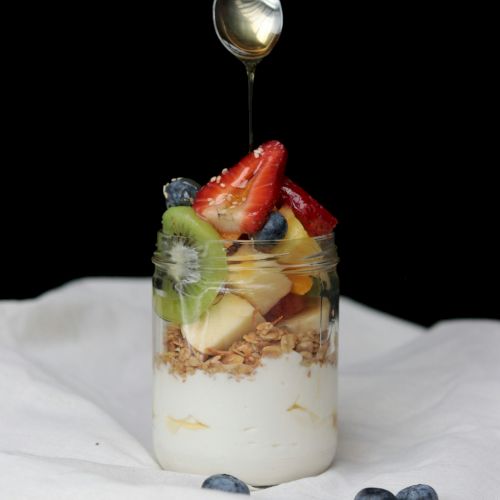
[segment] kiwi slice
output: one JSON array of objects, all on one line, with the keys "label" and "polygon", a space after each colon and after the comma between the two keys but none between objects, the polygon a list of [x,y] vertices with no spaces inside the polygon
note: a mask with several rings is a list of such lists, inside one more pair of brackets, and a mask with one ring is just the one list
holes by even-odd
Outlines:
[{"label": "kiwi slice", "polygon": [[227,265],[225,248],[217,231],[207,222],[198,217],[192,207],[176,206],[168,209],[163,216],[163,234],[159,235],[158,248],[154,260],[156,267],[154,294],[154,307],[157,314],[164,319],[179,324],[187,324],[196,321],[213,303],[227,275]]}]

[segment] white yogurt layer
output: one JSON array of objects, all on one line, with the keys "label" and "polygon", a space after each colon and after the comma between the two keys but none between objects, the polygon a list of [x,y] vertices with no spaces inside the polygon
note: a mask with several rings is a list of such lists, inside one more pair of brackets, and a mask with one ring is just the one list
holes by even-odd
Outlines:
[{"label": "white yogurt layer", "polygon": [[154,388],[153,430],[156,456],[163,468],[174,471],[190,472],[207,476],[216,473],[231,474],[254,486],[270,485],[320,473],[332,463],[337,443],[336,406],[337,396],[337,370],[333,364],[301,366],[301,354],[293,352],[277,359],[263,358],[263,363],[252,376],[238,379],[224,373],[210,375],[199,370],[183,379],[168,372],[168,366],[162,365],[156,368]]}]

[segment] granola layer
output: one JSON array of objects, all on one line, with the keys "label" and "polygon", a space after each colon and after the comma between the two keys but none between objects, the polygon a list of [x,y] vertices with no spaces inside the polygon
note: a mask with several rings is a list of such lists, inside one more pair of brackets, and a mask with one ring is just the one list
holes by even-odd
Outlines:
[{"label": "granola layer", "polygon": [[169,372],[184,378],[198,370],[204,371],[208,374],[225,373],[238,377],[252,375],[261,364],[263,358],[277,358],[295,351],[301,355],[301,364],[308,367],[314,363],[323,364],[336,364],[337,356],[336,351],[330,352],[331,341],[330,336],[322,339],[318,331],[311,330],[297,334],[289,332],[286,328],[281,328],[270,322],[264,322],[257,325],[255,330],[244,335],[242,339],[235,342],[226,350],[211,349],[209,354],[202,353],[190,346],[182,334],[180,327],[170,324],[164,332],[164,352],[155,356],[157,365],[166,364],[169,368]]}]

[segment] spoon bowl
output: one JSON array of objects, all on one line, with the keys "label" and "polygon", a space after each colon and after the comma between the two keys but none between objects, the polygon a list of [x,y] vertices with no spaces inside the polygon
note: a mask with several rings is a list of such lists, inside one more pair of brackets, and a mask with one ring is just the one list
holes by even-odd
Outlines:
[{"label": "spoon bowl", "polygon": [[220,40],[227,50],[243,62],[250,61],[257,62],[269,54],[278,40],[282,30],[283,22],[283,14],[280,0],[215,0],[213,6],[213,18],[216,32]]}]

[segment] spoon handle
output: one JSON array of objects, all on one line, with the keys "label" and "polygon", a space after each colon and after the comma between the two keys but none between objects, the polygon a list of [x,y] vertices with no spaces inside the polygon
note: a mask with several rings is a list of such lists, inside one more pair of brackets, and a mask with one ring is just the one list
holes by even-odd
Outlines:
[{"label": "spoon handle", "polygon": [[249,153],[253,148],[253,144],[254,140],[253,135],[253,93],[255,74],[257,63],[256,61],[243,61],[246,69],[248,84],[248,123],[249,145]]}]

